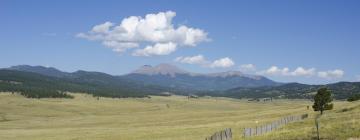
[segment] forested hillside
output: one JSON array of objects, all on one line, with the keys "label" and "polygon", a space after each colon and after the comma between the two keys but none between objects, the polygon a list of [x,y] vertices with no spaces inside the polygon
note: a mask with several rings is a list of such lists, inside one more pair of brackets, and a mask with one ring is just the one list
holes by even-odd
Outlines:
[{"label": "forested hillside", "polygon": [[122,98],[127,97],[145,97],[149,95],[161,95],[160,93],[166,89],[157,86],[145,85],[141,85],[127,81],[112,79],[112,77],[107,77],[103,75],[93,74],[85,72],[77,72],[78,77],[72,78],[63,78],[51,77],[43,75],[30,72],[17,71],[13,70],[0,70],[0,91],[19,92],[23,95],[30,98],[58,97],[72,98],[72,97],[64,92],[79,92],[92,94],[93,96],[116,97]]},{"label": "forested hillside", "polygon": [[224,96],[236,98],[264,98],[268,97],[283,98],[302,98],[311,99],[314,93],[321,87],[325,87],[329,88],[330,91],[332,91],[333,97],[336,99],[346,99],[355,94],[356,94],[360,93],[360,82],[338,82],[340,83],[336,83],[324,85],[309,85],[296,83],[292,83],[286,84],[279,86],[268,87],[248,88],[244,88],[242,87],[236,88],[221,92],[222,96]]}]

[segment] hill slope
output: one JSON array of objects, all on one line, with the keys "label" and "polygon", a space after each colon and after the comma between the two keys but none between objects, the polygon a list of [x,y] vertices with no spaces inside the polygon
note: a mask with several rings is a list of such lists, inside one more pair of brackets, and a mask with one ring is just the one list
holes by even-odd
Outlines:
[{"label": "hill slope", "polygon": [[268,97],[289,98],[312,98],[312,94],[314,94],[318,89],[322,87],[326,87],[333,92],[332,93],[334,98],[339,99],[346,99],[351,96],[355,94],[360,94],[360,82],[338,82],[340,83],[336,83],[324,85],[310,85],[295,83],[284,84],[284,85],[272,87],[245,88],[241,87],[228,90],[224,92],[224,96],[230,97],[241,98],[261,98]]},{"label": "hill slope", "polygon": [[51,67],[37,66],[21,65],[16,65],[18,66],[13,66],[5,69],[12,70],[23,71],[36,73],[48,76],[55,77],[65,77],[70,76],[70,73],[64,72],[61,71],[55,68]]},{"label": "hill slope", "polygon": [[31,72],[18,71],[14,70],[0,70],[0,91],[20,92],[24,95],[28,97],[34,98],[53,97],[67,97],[65,93],[63,93],[67,91],[72,92],[78,92],[87,93],[91,94],[95,96],[116,97],[144,97],[148,95],[160,95],[161,91],[166,91],[168,89],[157,86],[146,86],[135,83],[128,81],[123,80],[113,76],[101,73],[97,73],[81,71],[75,72],[71,78],[68,77],[64,78],[52,77]]}]

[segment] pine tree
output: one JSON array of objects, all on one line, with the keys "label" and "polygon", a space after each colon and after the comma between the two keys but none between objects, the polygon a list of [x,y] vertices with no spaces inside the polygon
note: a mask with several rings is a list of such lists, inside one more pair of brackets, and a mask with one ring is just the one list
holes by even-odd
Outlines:
[{"label": "pine tree", "polygon": [[317,92],[317,93],[314,97],[314,105],[312,106],[315,112],[316,111],[320,111],[322,115],[323,113],[323,111],[326,110],[331,110],[333,108],[333,104],[330,102],[332,102],[331,91],[330,91],[326,88],[320,88]]}]

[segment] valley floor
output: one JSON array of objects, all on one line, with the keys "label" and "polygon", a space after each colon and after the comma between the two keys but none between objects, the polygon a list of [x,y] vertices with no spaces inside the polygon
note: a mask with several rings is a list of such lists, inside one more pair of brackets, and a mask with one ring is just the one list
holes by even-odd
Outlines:
[{"label": "valley floor", "polygon": [[[272,102],[249,102],[245,100],[240,100],[224,98],[210,98],[188,99],[183,96],[159,97],[154,95],[151,99],[145,98],[133,98],[121,99],[101,98],[98,100],[89,95],[81,94],[74,94],[75,99],[28,99],[16,94],[0,93],[0,140],[7,140],[97,140],[198,140],[202,140],[216,132],[225,128],[232,128],[233,134],[235,140],[243,139],[242,132],[245,127],[252,127],[274,121],[289,115],[298,115],[306,113],[310,114],[310,118],[303,121],[289,124],[279,129],[263,136],[253,137],[249,139],[310,139],[315,137],[314,116],[319,113],[307,110],[307,106],[311,106],[311,102],[303,100],[276,100]],[[351,103],[347,102],[336,101],[334,110],[325,112],[320,121],[321,130],[320,134],[322,138],[329,139],[347,139],[351,137],[360,138],[360,102]]]}]

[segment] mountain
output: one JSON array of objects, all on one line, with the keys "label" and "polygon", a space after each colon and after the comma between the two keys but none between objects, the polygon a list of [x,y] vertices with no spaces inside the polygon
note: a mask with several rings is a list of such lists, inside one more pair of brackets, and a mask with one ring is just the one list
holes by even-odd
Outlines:
[{"label": "mountain", "polygon": [[290,83],[278,86],[269,87],[269,86],[265,87],[249,88],[240,87],[224,91],[222,96],[224,96],[236,98],[263,98],[267,97],[286,98],[305,98],[310,99],[315,94],[318,89],[322,87],[327,87],[331,92],[332,90],[333,97],[336,99],[346,99],[351,96],[355,94],[360,94],[360,82],[340,82],[336,83],[323,85],[311,85],[296,83]]},{"label": "mountain", "polygon": [[160,64],[154,67],[153,67],[150,65],[145,65],[132,72],[134,74],[150,75],[168,75],[172,77],[174,77],[178,74],[190,74],[190,73],[177,67],[173,65],[167,64]]},{"label": "mountain", "polygon": [[244,74],[238,71],[231,71],[225,72],[204,74],[188,72],[173,65],[169,64],[160,64],[156,66],[144,65],[129,74],[119,76],[114,76],[103,73],[97,72],[93,72],[79,71],[71,73],[61,71],[50,67],[36,66],[20,65],[11,67],[7,69],[36,73],[44,75],[49,76],[60,78],[64,78],[84,82],[96,82],[104,84],[121,86],[121,84],[116,83],[124,83],[124,81],[135,83],[138,85],[149,86],[157,86],[170,89],[175,90],[186,92],[201,90],[225,90],[237,87],[250,87],[273,86],[279,85],[279,83],[273,81],[267,78],[262,76],[250,75]]},{"label": "mountain", "polygon": [[127,79],[130,79],[134,81],[141,81],[147,84],[153,84],[155,83],[164,87],[168,87],[181,89],[204,90],[224,90],[233,88],[238,87],[252,87],[271,86],[275,86],[280,84],[262,76],[250,75],[244,74],[238,71],[232,71],[217,73],[202,74],[198,73],[194,73],[183,70],[173,65],[167,64],[160,64],[156,66],[145,65],[134,71],[129,74],[122,76]]},{"label": "mountain", "polygon": [[[120,76],[114,76],[104,73],[98,72],[78,71],[71,73],[63,72],[54,68],[43,67],[41,66],[36,66],[20,65],[4,69],[0,69],[0,82],[0,91],[20,91],[22,92],[27,91],[31,92],[31,95],[36,95],[36,97],[43,91],[48,91],[54,93],[58,91],[85,92],[91,94],[95,96],[116,97],[143,97],[149,95],[161,95],[162,92],[176,92],[171,89],[151,84],[145,84],[140,81],[134,81],[127,79],[125,79]],[[10,84],[13,83],[23,83],[19,85]]]},{"label": "mountain", "polygon": [[91,94],[94,96],[115,97],[145,97],[149,95],[163,95],[162,93],[167,92],[184,95],[195,94],[202,96],[216,96],[236,98],[263,98],[267,97],[284,98],[305,98],[310,99],[320,87],[328,87],[332,92],[335,99],[345,99],[356,94],[360,94],[360,82],[342,82],[324,85],[311,85],[296,83],[291,83],[283,84],[275,82],[262,76],[244,74],[238,71],[232,71],[206,74],[192,73],[181,69],[169,64],[161,64],[156,66],[145,65],[136,70],[132,73],[120,76],[115,76],[100,72],[78,71],[70,73],[47,67],[22,65],[12,67],[4,69],[0,69],[0,91],[20,92],[25,96],[34,98],[51,97],[71,97],[65,94],[65,91],[74,92],[79,92]]},{"label": "mountain", "polygon": [[23,71],[36,73],[48,76],[57,77],[63,77],[70,76],[70,74],[66,72],[63,72],[57,69],[51,67],[37,66],[21,65],[17,65],[19,66],[13,66],[6,69],[12,70]]}]

